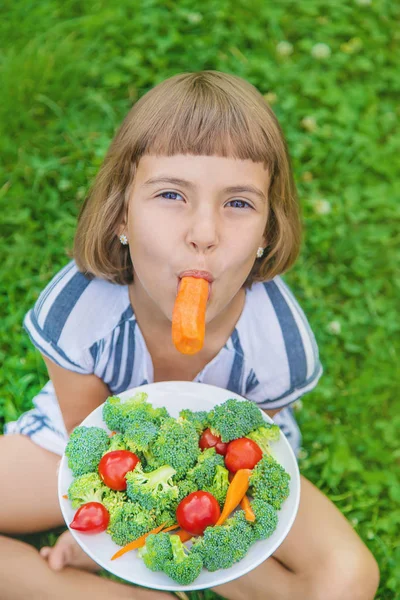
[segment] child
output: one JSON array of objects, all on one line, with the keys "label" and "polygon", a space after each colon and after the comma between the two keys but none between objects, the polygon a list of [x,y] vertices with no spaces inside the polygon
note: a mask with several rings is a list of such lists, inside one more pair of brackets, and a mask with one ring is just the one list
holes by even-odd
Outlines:
[{"label": "child", "polygon": [[[24,325],[34,345],[41,351],[51,379],[34,400],[35,407],[7,426],[0,443],[0,472],[7,481],[0,510],[0,532],[10,535],[43,530],[63,524],[56,493],[56,465],[72,429],[111,394],[154,381],[191,380],[220,386],[254,401],[279,424],[297,453],[301,438],[290,404],[315,386],[322,372],[315,340],[301,308],[280,276],[294,264],[300,245],[299,209],[286,143],[276,118],[258,90],[238,77],[215,71],[178,74],[156,86],[141,98],[130,111],[112,143],[99,174],[79,216],[72,260],[53,278],[25,318]],[[214,590],[229,599],[373,599],[378,583],[378,571],[374,558],[333,504],[302,477],[301,503],[294,525],[282,545],[269,560],[239,579]],[[93,598],[161,598],[167,594],[101,579],[87,572],[97,568],[65,532],[54,548],[43,548],[40,555],[34,549],[7,537],[0,537],[3,598],[85,598],[89,590]],[[198,270],[212,281],[206,315],[206,334],[203,348],[195,355],[180,354],[171,341],[171,318],[180,278],[187,270]]]}]

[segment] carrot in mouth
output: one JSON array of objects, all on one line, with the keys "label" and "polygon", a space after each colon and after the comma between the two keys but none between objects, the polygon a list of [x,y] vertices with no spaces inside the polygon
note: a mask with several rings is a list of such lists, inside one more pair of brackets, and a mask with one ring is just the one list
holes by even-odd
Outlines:
[{"label": "carrot in mouth", "polygon": [[200,351],[204,344],[205,330],[205,316],[208,297],[209,283],[206,279],[191,277],[182,277],[175,303],[172,318],[172,336],[173,342],[177,350],[184,354],[194,354]]}]

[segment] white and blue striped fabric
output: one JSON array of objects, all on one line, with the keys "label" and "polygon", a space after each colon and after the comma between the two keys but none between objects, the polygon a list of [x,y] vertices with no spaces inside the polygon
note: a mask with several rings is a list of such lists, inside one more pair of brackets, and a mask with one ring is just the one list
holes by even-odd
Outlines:
[{"label": "white and blue striped fabric", "polygon": [[[269,281],[256,283],[246,293],[245,306],[232,334],[220,351],[197,375],[193,381],[215,385],[239,394],[255,402],[263,409],[283,409],[274,417],[297,454],[301,443],[301,436],[290,405],[297,399],[315,387],[322,373],[316,342],[303,311],[280,276]],[[107,384],[112,394],[118,394],[127,389],[153,382],[153,364],[130,303],[128,286],[114,284],[99,278],[89,279],[77,269],[75,262],[71,261],[57,274],[40,295],[35,305],[25,316],[24,326],[34,345],[45,355],[62,367],[81,374],[95,374]],[[58,454],[62,454],[68,439],[53,385],[50,380],[33,400],[34,408],[24,414],[17,420],[6,425],[5,434],[22,433],[43,447]]]}]

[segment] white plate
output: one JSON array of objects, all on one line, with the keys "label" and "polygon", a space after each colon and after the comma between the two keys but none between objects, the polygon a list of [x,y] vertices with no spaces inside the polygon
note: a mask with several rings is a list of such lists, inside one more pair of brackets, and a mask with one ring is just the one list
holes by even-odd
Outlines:
[{"label": "white plate", "polygon": [[[282,432],[280,439],[271,445],[275,458],[291,476],[289,495],[278,512],[278,527],[268,539],[259,541],[252,545],[244,558],[229,568],[212,572],[203,569],[199,576],[191,585],[181,586],[163,573],[150,571],[137,556],[137,551],[132,551],[113,561],[109,559],[120,548],[106,532],[94,535],[89,535],[70,529],[73,536],[85,552],[98,564],[111,573],[129,582],[142,586],[154,589],[173,591],[182,590],[199,590],[217,586],[235,579],[249,572],[259,565],[275,552],[287,535],[294,521],[298,509],[300,490],[300,480],[297,461],[289,443]],[[122,399],[127,399],[140,390],[148,393],[148,401],[156,407],[166,407],[172,417],[178,417],[180,410],[184,408],[195,410],[209,410],[230,398],[244,400],[242,396],[221,388],[202,383],[182,381],[169,381],[149,384],[128,390],[118,396]],[[66,458],[63,454],[60,465],[58,481],[59,500],[63,516],[67,524],[71,523],[76,510],[72,509],[70,502],[64,498],[74,477],[68,466]],[[102,418],[102,404],[92,412],[81,424],[87,426],[99,426],[109,431]],[[264,419],[268,422],[273,421],[262,411]]]}]

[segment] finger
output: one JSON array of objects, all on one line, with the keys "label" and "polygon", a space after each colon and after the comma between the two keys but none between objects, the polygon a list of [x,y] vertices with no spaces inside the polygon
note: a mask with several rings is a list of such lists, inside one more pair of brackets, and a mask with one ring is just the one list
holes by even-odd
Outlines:
[{"label": "finger", "polygon": [[45,546],[47,547],[42,547],[39,552],[40,554],[43,558],[47,558],[49,556],[51,549],[52,548]]},{"label": "finger", "polygon": [[58,548],[55,546],[52,553],[50,555],[49,560],[49,564],[52,569],[57,571],[62,570],[67,563],[66,549]]}]

